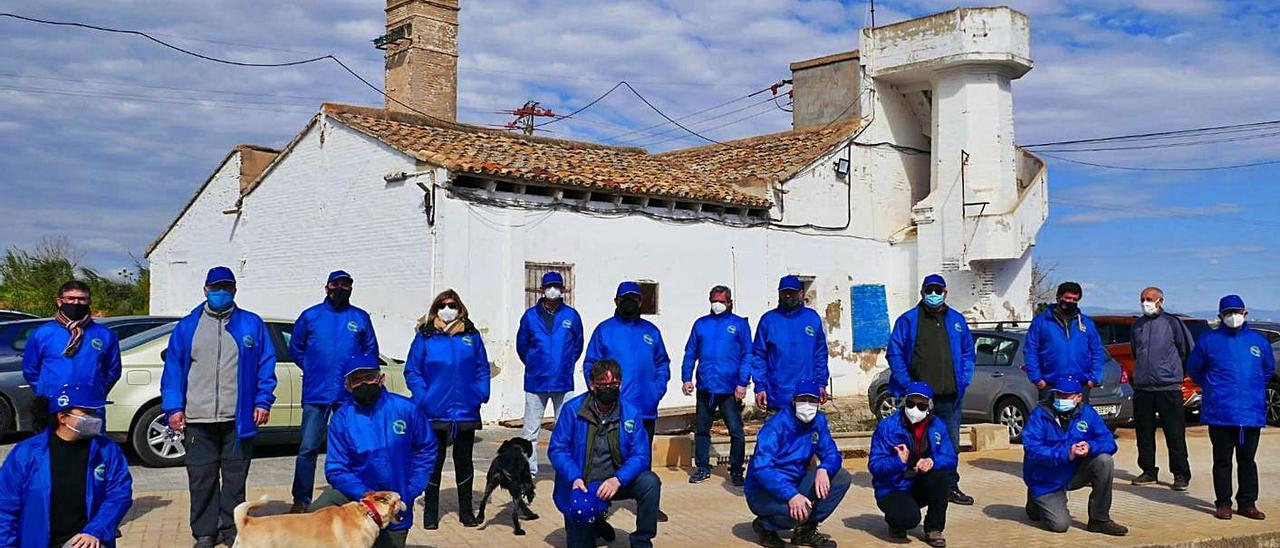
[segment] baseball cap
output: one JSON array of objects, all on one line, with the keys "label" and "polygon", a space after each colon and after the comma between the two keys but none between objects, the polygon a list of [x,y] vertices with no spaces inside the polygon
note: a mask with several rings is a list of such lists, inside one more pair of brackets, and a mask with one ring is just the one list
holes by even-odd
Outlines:
[{"label": "baseball cap", "polygon": [[1075,394],[1083,392],[1083,385],[1079,380],[1073,377],[1067,377],[1058,380],[1052,384],[1051,391],[1066,394]]},{"label": "baseball cap", "polygon": [[939,274],[930,274],[924,278],[922,284],[922,288],[932,285],[936,285],[945,288],[946,284],[945,279]]},{"label": "baseball cap", "polygon": [[803,289],[803,285],[799,278],[793,275],[788,275],[781,278],[779,282],[778,289],[779,291],[786,290],[796,290],[798,291]]},{"label": "baseball cap", "polygon": [[346,272],[342,270],[337,270],[330,273],[327,279],[327,283],[331,283],[337,280],[344,279],[349,281],[353,281],[352,276]]},{"label": "baseball cap", "polygon": [[922,396],[928,399],[932,399],[933,393],[931,386],[928,383],[920,381],[914,381],[907,384],[904,398],[914,395]]},{"label": "baseball cap", "polygon": [[592,524],[603,517],[610,504],[609,502],[599,498],[596,494],[601,482],[592,482],[586,486],[586,493],[572,488],[566,516],[572,522],[581,525]]},{"label": "baseball cap", "polygon": [[72,408],[91,409],[104,409],[108,403],[102,396],[101,390],[93,386],[76,384],[77,385],[64,385],[53,394],[49,401],[49,413],[58,413]]},{"label": "baseball cap", "polygon": [[380,370],[381,365],[381,361],[377,355],[373,354],[360,354],[353,357],[344,364],[343,371],[343,377],[344,379],[352,373],[361,370]]},{"label": "baseball cap", "polygon": [[234,283],[236,282],[235,276],[230,268],[223,266],[217,266],[210,269],[207,274],[205,282],[206,286],[228,281]]},{"label": "baseball cap", "polygon": [[1242,310],[1246,309],[1243,299],[1237,295],[1233,294],[1231,295],[1227,295],[1221,298],[1219,304],[1219,314],[1230,310]]},{"label": "baseball cap", "polygon": [[804,396],[811,396],[816,398],[820,398],[820,389],[822,388],[823,384],[815,380],[804,380],[797,383],[792,399]]},{"label": "baseball cap", "polygon": [[616,296],[621,297],[628,294],[632,294],[641,295],[641,289],[639,284],[633,281],[625,281],[620,283],[617,289]]},{"label": "baseball cap", "polygon": [[564,285],[564,281],[563,277],[560,273],[553,271],[548,271],[541,277],[541,286],[546,287],[552,285]]}]

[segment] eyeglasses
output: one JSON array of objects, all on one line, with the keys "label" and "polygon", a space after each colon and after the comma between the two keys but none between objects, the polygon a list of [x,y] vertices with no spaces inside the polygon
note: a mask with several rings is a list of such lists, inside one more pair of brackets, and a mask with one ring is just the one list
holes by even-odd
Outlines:
[{"label": "eyeglasses", "polygon": [[930,408],[930,404],[927,402],[918,402],[914,403],[908,402],[905,404],[905,408],[913,408],[923,411],[927,412]]},{"label": "eyeglasses", "polygon": [[613,382],[615,383],[602,384],[598,383],[593,385],[593,387],[598,389],[601,388],[620,388],[621,384],[620,382]]},{"label": "eyeglasses", "polygon": [[945,289],[934,289],[925,289],[924,292],[925,295],[945,295]]},{"label": "eyeglasses", "polygon": [[442,309],[450,309],[457,310],[458,308],[457,304],[452,302],[446,302],[448,303],[444,303],[439,307]]}]

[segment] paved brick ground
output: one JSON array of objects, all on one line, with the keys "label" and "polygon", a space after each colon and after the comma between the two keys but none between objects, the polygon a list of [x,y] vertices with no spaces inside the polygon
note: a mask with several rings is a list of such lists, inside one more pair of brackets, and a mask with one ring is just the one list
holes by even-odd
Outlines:
[{"label": "paved brick ground", "polygon": [[[1026,520],[1023,510],[1024,492],[1020,474],[1021,449],[962,455],[962,486],[979,501],[974,507],[951,507],[946,534],[952,546],[1097,546],[1163,544],[1203,538],[1236,536],[1280,530],[1280,487],[1273,482],[1280,474],[1280,460],[1267,458],[1280,453],[1280,432],[1268,431],[1263,436],[1259,452],[1263,491],[1259,507],[1274,514],[1270,521],[1256,522],[1238,517],[1226,523],[1213,518],[1209,443],[1203,426],[1189,432],[1193,471],[1196,475],[1187,493],[1175,493],[1166,486],[1136,488],[1127,483],[1136,473],[1136,450],[1129,431],[1122,431],[1120,447],[1113,518],[1131,527],[1131,535],[1120,540],[1084,532],[1086,490],[1072,494],[1070,507],[1077,520],[1074,528],[1062,535],[1042,531]],[[673,519],[659,526],[658,546],[749,546],[753,538],[749,524],[751,517],[739,491],[729,486],[720,469],[716,478],[700,485],[687,484],[688,471],[663,470],[663,508]],[[496,495],[498,505],[489,507],[489,522],[480,529],[463,529],[456,519],[456,493],[449,478],[442,496],[443,516],[439,531],[413,530],[410,544],[436,546],[529,546],[564,545],[562,522],[550,499],[551,481],[547,475],[538,484],[539,495],[533,506],[544,518],[525,524],[528,536],[513,537],[508,519],[506,495]],[[173,490],[136,494],[136,502],[124,526],[121,547],[172,547],[190,543],[187,525],[188,497],[180,484]],[[856,485],[823,530],[847,546],[888,544],[886,528],[875,506],[864,459],[848,459],[845,466],[854,473]],[[288,485],[250,487],[251,499],[266,493],[274,498],[266,511],[271,513],[287,511]],[[619,529],[619,539],[613,546],[624,546],[634,518],[628,503],[623,501],[611,522]],[[908,544],[924,545],[915,537]]]}]

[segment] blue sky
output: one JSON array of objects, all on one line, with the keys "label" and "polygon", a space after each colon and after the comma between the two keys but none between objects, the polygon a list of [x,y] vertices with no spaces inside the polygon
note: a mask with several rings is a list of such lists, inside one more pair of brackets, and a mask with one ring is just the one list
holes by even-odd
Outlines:
[{"label": "blue sky", "polygon": [[[332,66],[320,64],[281,69],[223,67],[176,54],[140,39],[0,20],[0,149],[0,245],[31,246],[43,236],[65,234],[86,251],[85,263],[108,272],[133,263],[232,146],[244,142],[282,147],[324,100],[379,105],[382,99]],[[625,78],[672,116],[724,102],[788,77],[788,62],[854,49],[867,12],[865,1],[631,0],[462,0],[460,119],[498,125],[509,118],[495,113],[533,99],[566,114]],[[1034,70],[1014,84],[1018,142],[1029,143],[1279,119],[1280,7],[1267,1],[1153,0],[1065,1],[1009,1],[1032,18]],[[1238,291],[1255,308],[1280,308],[1280,294],[1270,288],[1280,269],[1275,262],[1279,166],[1195,173],[1134,172],[1087,167],[1050,159],[1051,215],[1034,253],[1056,269],[1055,277],[1085,283],[1088,305],[1133,309],[1142,286],[1163,285],[1171,307],[1188,311],[1212,308],[1221,294]],[[200,2],[43,0],[6,2],[4,9],[25,15],[147,30],[190,49],[244,61],[281,62],[324,53],[336,53],[373,82],[381,82],[381,58],[368,42],[383,31],[382,1],[334,0],[323,2]],[[666,126],[627,134],[662,121],[626,93],[616,93],[576,119],[550,126],[554,136],[665,149],[699,144],[699,140]],[[1084,161],[1125,166],[1190,167],[1280,159],[1280,141],[1273,138],[1184,148],[1061,154]],[[722,140],[789,128],[789,115],[768,103],[744,101],[687,120],[690,127]],[[958,3],[930,0],[877,1],[876,22],[884,24],[955,7]]]}]

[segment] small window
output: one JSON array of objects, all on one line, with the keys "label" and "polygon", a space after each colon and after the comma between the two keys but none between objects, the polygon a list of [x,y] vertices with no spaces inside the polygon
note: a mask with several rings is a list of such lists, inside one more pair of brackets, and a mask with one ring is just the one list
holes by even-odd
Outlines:
[{"label": "small window", "polygon": [[30,326],[22,329],[15,337],[12,344],[13,349],[20,352],[24,351],[28,340],[30,336],[39,325],[40,324],[34,324]]},{"label": "small window", "polygon": [[641,289],[641,315],[654,315],[658,313],[658,301],[659,283],[652,281],[646,281],[642,280],[638,282]]},{"label": "small window", "polygon": [[574,264],[565,262],[525,262],[525,309],[529,308],[535,305],[542,296],[541,283],[542,276],[548,272],[553,271],[560,273],[565,281],[566,290],[562,298],[564,302],[570,306],[574,306],[574,277],[573,272]]},{"label": "small window", "polygon": [[976,353],[975,366],[1009,366],[1013,364],[1018,345],[1015,340],[992,336],[979,336],[975,338]]},{"label": "small window", "polygon": [[816,299],[816,293],[813,288],[815,276],[797,275],[796,277],[800,280],[803,290],[802,292],[805,305],[811,305]]},{"label": "small window", "polygon": [[1112,324],[1112,331],[1109,344],[1128,344],[1131,340],[1132,324]]},{"label": "small window", "polygon": [[293,358],[289,352],[289,348],[291,337],[292,324],[278,323],[273,322],[268,324],[269,331],[275,332],[275,336],[273,343],[276,348],[278,363],[293,363]]}]

